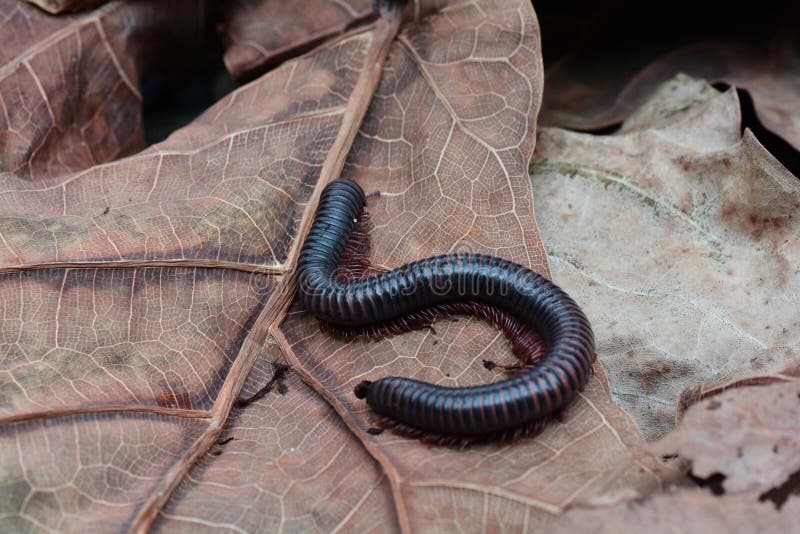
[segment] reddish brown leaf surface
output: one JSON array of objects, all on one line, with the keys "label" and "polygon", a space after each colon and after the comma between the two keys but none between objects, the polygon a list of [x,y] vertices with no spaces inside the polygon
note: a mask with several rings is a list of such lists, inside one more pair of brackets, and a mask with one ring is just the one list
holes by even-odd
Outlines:
[{"label": "reddish brown leaf surface", "polygon": [[799,219],[795,215],[800,205],[800,182],[765,150],[749,130],[740,136],[740,108],[735,90],[720,92],[701,81],[681,76],[663,85],[647,103],[631,115],[615,135],[599,136],[548,128],[541,130],[532,177],[537,200],[537,217],[547,245],[555,281],[584,303],[597,335],[599,355],[609,373],[615,400],[632,414],[647,438],[662,436],[674,426],[676,403],[684,389],[700,383],[733,380],[759,374],[776,373],[796,361],[800,350],[800,327],[796,312],[800,289]]},{"label": "reddish brown leaf surface", "polygon": [[[482,358],[510,361],[509,351],[496,331],[474,320],[444,321],[438,327],[368,344],[337,342],[320,333],[317,321],[297,308],[287,315],[294,290],[292,268],[322,187],[342,174],[381,194],[372,201],[374,262],[386,266],[451,250],[487,251],[550,272],[534,219],[529,169],[542,84],[538,26],[528,2],[461,2],[407,24],[395,40],[400,15],[396,13],[330,42],[237,90],[162,143],[119,160],[139,147],[137,46],[148,27],[174,23],[152,15],[153,3],[116,3],[81,16],[42,22],[0,67],[4,145],[0,192],[0,451],[2,462],[0,518],[9,528],[100,529],[186,529],[301,530],[431,528],[514,528],[549,523],[565,506],[615,495],[644,495],[661,484],[661,465],[645,448],[629,417],[611,402],[605,375],[600,367],[565,421],[518,445],[485,445],[466,452],[428,447],[390,434],[370,435],[369,412],[350,393],[357,380],[397,373],[447,384],[471,384],[500,378],[479,366]],[[237,398],[249,396],[270,379],[275,361],[293,365],[279,389],[229,415]],[[35,17],[34,8],[5,5],[12,17]]]},{"label": "reddish brown leaf surface", "polygon": [[[0,3],[0,127],[0,169],[3,186],[0,193],[4,207],[13,203],[9,193],[35,189],[40,196],[59,189],[65,175],[136,152],[143,147],[141,116],[140,74],[172,54],[154,55],[151,43],[170,35],[170,40],[202,42],[202,12],[192,8],[196,2],[174,1],[165,6],[163,2],[141,2],[133,6],[123,3],[115,3],[82,16],[52,17],[25,3],[6,0]],[[9,254],[6,246],[0,254]]]},{"label": "reddish brown leaf surface", "polygon": [[[41,109],[42,120],[11,121],[4,133],[25,141],[25,150],[4,153],[11,163],[2,174],[2,276],[2,398],[4,453],[2,518],[10,524],[80,530],[83,526],[124,528],[148,525],[195,459],[208,453],[261,345],[248,336],[286,266],[280,264],[295,240],[296,226],[332,146],[342,141],[342,118],[352,111],[346,105],[366,60],[371,66],[378,58],[365,52],[378,40],[370,29],[356,34],[234,94],[187,129],[150,150],[105,166],[89,167],[98,159],[90,155],[71,165],[34,164],[40,151],[61,164],[61,149],[71,156],[51,118],[83,104],[97,129],[85,128],[87,147],[111,138],[102,113],[104,105],[116,106],[115,121],[122,110],[111,89],[126,86],[120,68],[132,60],[102,38],[81,56],[102,58],[63,78],[46,70],[38,76],[54,86],[33,95],[31,106],[9,100],[37,83],[13,84],[20,71],[37,80],[37,66],[61,65],[60,57],[71,58],[69,44],[92,42],[80,32],[113,26],[118,17],[135,27],[127,33],[108,31],[108,35],[137,37],[137,20],[147,29],[149,5],[114,5],[72,20],[17,53],[31,61],[12,59],[2,71],[11,88],[2,94],[6,119],[29,109]],[[90,98],[69,83],[98,76],[104,98]],[[44,139],[55,143],[45,151],[30,150]],[[18,8],[27,17],[36,17],[34,8]],[[138,133],[136,119],[123,130]],[[102,157],[110,160],[120,155],[119,149]],[[27,125],[32,132],[18,135]]]},{"label": "reddish brown leaf surface", "polygon": [[797,55],[797,47],[793,40],[795,32],[788,32],[786,38],[776,41],[771,48],[756,48],[750,45],[733,43],[706,43],[689,46],[669,53],[649,64],[625,50],[621,58],[612,53],[604,53],[599,63],[594,51],[583,56],[579,54],[564,58],[549,69],[547,75],[547,87],[543,103],[542,124],[584,130],[604,128],[622,121],[647,100],[660,84],[681,73],[715,82],[720,81],[746,89],[751,93],[759,119],[768,128],[800,150],[800,59]]},{"label": "reddish brown leaf surface", "polygon": [[228,71],[236,78],[251,78],[278,62],[297,55],[327,39],[342,33],[349,27],[373,15],[372,0],[314,0],[302,2],[287,2],[280,0],[239,0],[227,3],[225,20],[220,29],[226,50],[224,60]]},{"label": "reddish brown leaf surface", "polygon": [[[287,2],[279,0],[239,0],[227,3],[224,19],[219,28],[226,50],[224,60],[228,70],[236,79],[247,79],[264,72],[273,65],[302,53],[308,49],[340,34],[350,27],[376,16],[372,0],[308,0],[301,2]],[[446,0],[408,0],[402,16],[406,22],[416,21],[445,7],[450,3]]]}]

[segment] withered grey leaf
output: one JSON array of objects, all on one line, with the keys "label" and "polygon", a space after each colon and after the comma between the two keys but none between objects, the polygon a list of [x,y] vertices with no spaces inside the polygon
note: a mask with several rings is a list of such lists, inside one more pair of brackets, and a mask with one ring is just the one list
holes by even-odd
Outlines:
[{"label": "withered grey leaf", "polygon": [[732,389],[713,396],[691,407],[675,430],[654,444],[652,449],[661,455],[676,455],[691,462],[691,471],[697,477],[706,479],[714,475],[723,475],[722,486],[727,493],[756,492],[764,493],[787,483],[792,475],[800,472],[800,379],[792,379],[785,382],[768,385],[754,385]]},{"label": "withered grey leaf", "polygon": [[680,76],[667,83],[612,136],[597,136],[550,128],[540,130],[532,176],[537,202],[537,216],[557,282],[585,304],[598,338],[598,353],[610,376],[614,399],[634,416],[644,435],[651,440],[666,433],[674,424],[676,402],[683,389],[702,382],[729,380],[779,371],[797,359],[800,348],[800,323],[796,312],[800,289],[800,217],[800,182],[761,146],[750,132],[739,135],[739,107],[735,90],[719,93],[704,82]]}]

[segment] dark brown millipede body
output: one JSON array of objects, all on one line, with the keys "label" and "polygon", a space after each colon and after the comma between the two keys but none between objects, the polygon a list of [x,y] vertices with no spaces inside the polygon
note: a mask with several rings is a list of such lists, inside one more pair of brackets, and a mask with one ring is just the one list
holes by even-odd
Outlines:
[{"label": "dark brown millipede body", "polygon": [[351,282],[338,280],[335,273],[366,197],[360,186],[353,181],[341,179],[330,183],[323,192],[314,221],[298,261],[298,281],[301,300],[320,320],[345,327],[362,326],[396,319],[430,306],[468,300],[504,309],[526,323],[543,337],[548,349],[539,365],[503,381],[472,387],[445,387],[401,377],[388,377],[360,384],[355,391],[376,412],[422,431],[443,435],[471,437],[497,434],[527,425],[558,412],[574,398],[588,380],[595,357],[593,333],[588,320],[576,303],[563,291],[543,276],[518,264],[485,255],[455,254],[424,259],[376,276]]}]

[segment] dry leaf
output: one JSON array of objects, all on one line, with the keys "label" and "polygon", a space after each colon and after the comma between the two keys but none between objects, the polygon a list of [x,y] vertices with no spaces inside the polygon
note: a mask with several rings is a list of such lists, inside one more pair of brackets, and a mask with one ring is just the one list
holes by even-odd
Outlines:
[{"label": "dry leaf", "polygon": [[[205,457],[195,466],[160,514],[154,530],[167,532],[229,529],[250,532],[376,531],[390,532],[398,529],[390,485],[380,466],[322,397],[299,379],[297,373],[290,372],[271,392],[258,401],[234,411],[224,431]],[[275,371],[269,361],[282,358],[279,346],[271,344],[256,364],[243,391],[245,397],[252,395],[268,382]]]},{"label": "dry leaf", "polygon": [[689,461],[693,475],[706,480],[712,491],[679,487],[641,499],[633,499],[611,507],[577,508],[569,511],[560,518],[557,524],[559,530],[585,532],[613,532],[643,528],[657,532],[680,532],[688,530],[699,532],[793,532],[800,517],[800,500],[794,496],[800,488],[800,380],[784,374],[783,382],[770,385],[740,385],[693,405],[677,428],[651,447],[657,454],[674,456]]},{"label": "dry leaf", "polygon": [[548,251],[555,280],[584,304],[597,334],[599,355],[610,376],[615,400],[633,415],[647,438],[663,436],[674,424],[675,403],[684,388],[703,382],[728,380],[779,371],[798,358],[800,327],[796,312],[800,286],[800,219],[795,216],[800,205],[800,183],[747,132],[739,137],[739,106],[735,90],[719,93],[705,83],[681,76],[661,87],[651,100],[630,116],[617,135],[597,136],[550,128],[541,130],[532,178],[537,200],[537,217]]},{"label": "dry leaf", "polygon": [[686,532],[709,533],[717,532],[746,533],[768,532],[775,533],[793,533],[800,518],[800,500],[796,499],[787,503],[781,510],[777,510],[772,502],[759,502],[756,494],[716,497],[703,490],[681,490],[672,494],[668,493],[642,502],[629,502],[610,508],[576,510],[563,515],[557,524],[558,531],[582,533],[610,533],[644,531],[651,533],[669,533]]},{"label": "dry leaf", "polygon": [[720,382],[713,382],[697,384],[681,392],[677,407],[677,420],[680,421],[688,408],[694,404],[705,399],[721,393],[730,389],[759,385],[766,385],[790,381],[800,377],[800,360],[796,360],[788,367],[778,372],[770,374],[752,376],[736,380],[732,380]]},{"label": "dry leaf", "polygon": [[[10,191],[31,189],[31,184],[55,190],[68,174],[136,152],[143,147],[141,112],[140,75],[158,64],[167,64],[184,50],[189,42],[202,43],[203,11],[191,8],[197,3],[189,0],[175,1],[165,9],[163,2],[114,3],[82,16],[51,17],[26,3],[4,0],[0,4],[0,121],[0,173],[14,173],[0,175],[2,202],[7,203]],[[169,53],[154,54],[154,41],[171,48]],[[7,258],[9,243],[0,243],[0,256]],[[172,46],[173,40],[183,42],[181,46]],[[47,212],[56,210],[55,206],[46,206]]]},{"label": "dry leaf", "polygon": [[237,79],[250,78],[265,71],[279,62],[303,53],[324,41],[342,33],[348,28],[366,20],[373,15],[372,0],[307,0],[302,2],[278,0],[240,0],[225,4],[225,15],[221,30],[226,50],[224,60],[228,71]]},{"label": "dry leaf", "polygon": [[784,383],[737,388],[721,393],[691,407],[677,428],[652,446],[660,455],[676,455],[691,462],[693,475],[706,480],[713,475],[723,475],[722,487],[727,492],[765,492],[778,487],[787,482],[792,475],[800,472],[800,380],[796,379]]},{"label": "dry leaf", "polygon": [[[296,56],[320,44],[341,34],[348,29],[377,16],[374,0],[306,0],[302,2],[287,2],[280,0],[239,0],[226,4],[224,17],[219,29],[226,49],[224,60],[228,70],[235,79],[250,79],[283,61]],[[406,22],[417,21],[442,9],[453,3],[446,0],[409,0],[405,2],[402,19]]]},{"label": "dry leaf", "polygon": [[[611,402],[604,373],[599,369],[566,421],[519,445],[487,445],[465,452],[431,448],[390,434],[370,435],[368,411],[350,394],[355,380],[397,372],[455,385],[498,379],[476,363],[482,358],[510,359],[509,350],[493,329],[473,320],[445,321],[434,332],[416,332],[375,343],[345,344],[321,335],[317,321],[298,309],[285,317],[294,292],[293,265],[322,187],[341,173],[382,194],[371,203],[375,262],[388,266],[440,252],[467,249],[495,253],[547,272],[547,262],[534,220],[529,168],[542,83],[537,21],[527,1],[454,2],[439,13],[408,24],[395,41],[399,15],[394,14],[335,39],[233,93],[164,142],[132,156],[106,164],[139,145],[118,142],[100,111],[121,101],[113,92],[138,86],[134,46],[124,39],[140,36],[136,14],[149,3],[113,4],[44,33],[32,33],[31,42],[0,69],[0,83],[24,72],[52,84],[27,97],[39,118],[6,125],[6,133],[34,127],[2,156],[11,162],[0,175],[0,377],[0,487],[3,494],[0,517],[9,528],[104,529],[184,528],[299,529],[438,527],[470,522],[498,528],[552,521],[563,507],[610,493],[644,495],[661,485],[661,463],[647,451],[630,418]],[[249,394],[269,379],[271,363],[286,361],[294,366],[278,391],[229,415],[246,382]],[[98,98],[80,99],[80,112],[93,118],[71,138],[57,128],[82,91],[69,83],[76,78],[96,80]],[[99,57],[60,77],[49,75],[78,41]],[[113,26],[117,14],[126,14],[127,31],[113,31],[90,49],[81,32]],[[86,151],[73,160],[74,146],[103,146],[112,145],[99,156]],[[138,138],[138,109],[119,132]],[[18,84],[0,92],[7,115]]]},{"label": "dry leaf", "polygon": [[630,53],[619,59],[611,54],[603,54],[602,64],[598,66],[596,53],[568,56],[549,68],[541,120],[542,125],[563,127],[581,130],[591,130],[608,127],[624,120],[652,96],[659,85],[681,73],[713,82],[722,81],[748,90],[753,98],[757,115],[764,125],[800,150],[800,59],[794,39],[797,31],[787,31],[784,37],[776,40],[771,48],[764,49],[741,43],[703,43],[689,46],[669,53],[647,65],[639,63]]}]

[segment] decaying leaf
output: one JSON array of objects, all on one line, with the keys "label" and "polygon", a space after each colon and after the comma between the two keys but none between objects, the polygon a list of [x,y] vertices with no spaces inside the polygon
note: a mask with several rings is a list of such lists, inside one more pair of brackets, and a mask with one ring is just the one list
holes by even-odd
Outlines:
[{"label": "decaying leaf", "polygon": [[758,48],[742,43],[701,43],[670,52],[648,64],[641,62],[633,53],[618,57],[612,52],[603,55],[599,65],[595,51],[584,56],[578,54],[564,58],[548,70],[548,83],[544,98],[541,124],[583,130],[601,129],[621,122],[650,98],[658,86],[680,73],[714,82],[720,81],[746,89],[751,93],[759,119],[768,128],[800,150],[800,58],[797,53],[796,30],[789,30],[769,48]]},{"label": "decaying leaf", "polygon": [[766,492],[787,482],[794,473],[800,473],[800,380],[795,379],[784,383],[736,388],[711,397],[691,407],[677,428],[652,447],[662,455],[676,455],[691,462],[693,475],[706,480],[713,475],[723,476],[722,487],[727,493],[750,492]]},{"label": "decaying leaf", "polygon": [[661,436],[674,425],[675,403],[683,389],[698,383],[727,380],[779,371],[797,359],[800,348],[800,323],[796,312],[800,286],[800,217],[800,182],[767,153],[751,133],[739,134],[739,107],[735,91],[720,93],[704,83],[681,76],[666,84],[612,136],[596,136],[549,128],[540,131],[532,178],[537,200],[537,218],[548,249],[555,281],[584,303],[598,338],[598,352],[610,376],[615,400],[635,417],[646,438]]}]

